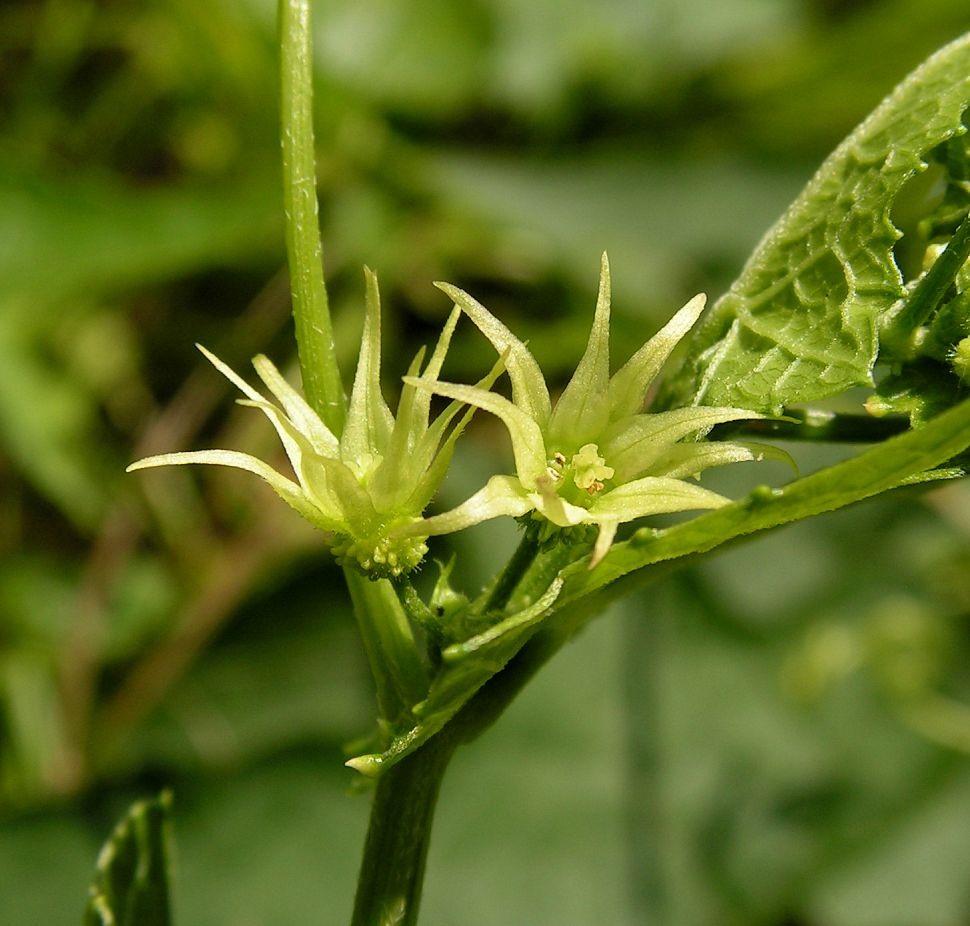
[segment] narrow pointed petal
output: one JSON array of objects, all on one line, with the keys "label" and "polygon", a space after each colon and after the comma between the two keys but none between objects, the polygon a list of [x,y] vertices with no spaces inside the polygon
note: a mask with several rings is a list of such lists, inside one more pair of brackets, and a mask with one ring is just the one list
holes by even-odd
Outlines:
[{"label": "narrow pointed petal", "polygon": [[[420,375],[424,380],[438,380],[453,335],[461,314],[461,309],[456,305],[447,320],[426,368]],[[415,404],[417,421],[421,423],[422,429],[427,429],[430,415],[431,392],[419,392]]]},{"label": "narrow pointed petal", "polygon": [[732,463],[753,461],[759,458],[751,449],[739,444],[720,442],[693,443],[677,444],[667,449],[650,467],[651,476],[684,479],[697,476],[707,469]]},{"label": "narrow pointed petal", "polygon": [[[396,499],[407,486],[413,484],[416,473],[424,470],[415,460],[415,447],[423,435],[426,427],[422,428],[420,421],[422,412],[416,410],[416,401],[431,395],[406,384],[402,390],[387,451],[368,483],[377,510],[385,510],[394,505]],[[413,359],[405,378],[418,374],[425,350],[422,346]],[[402,465],[402,461],[407,461],[407,465]]]},{"label": "narrow pointed petal", "polygon": [[[464,403],[452,402],[436,420],[415,452],[416,466],[424,466],[424,473],[405,503],[410,510],[423,511],[444,480],[454,452],[455,445],[477,409],[475,406],[464,407]],[[499,359],[488,374],[476,384],[476,388],[489,389],[504,370],[504,363]],[[463,407],[465,412],[442,443],[441,439],[449,422]]]},{"label": "narrow pointed petal", "polygon": [[369,269],[365,268],[366,286],[365,319],[360,352],[349,404],[346,426],[340,440],[342,458],[347,462],[362,460],[375,453],[385,453],[393,425],[393,418],[382,396],[380,384],[381,321],[379,294],[376,277]]},{"label": "narrow pointed petal", "polygon": [[450,297],[466,314],[492,344],[500,355],[506,355],[506,364],[513,389],[513,401],[543,428],[548,423],[551,412],[551,403],[543,375],[537,363],[525,344],[513,335],[509,329],[476,300],[460,289],[449,284],[438,282],[436,286]]},{"label": "narrow pointed petal", "polygon": [[450,511],[419,521],[393,533],[399,536],[432,536],[451,533],[500,516],[520,517],[533,509],[529,494],[514,476],[495,476],[480,490],[460,505]]},{"label": "narrow pointed petal", "polygon": [[622,485],[598,498],[590,507],[590,520],[597,523],[603,518],[616,518],[623,523],[643,516],[689,510],[719,508],[731,501],[712,491],[682,480],[663,477],[645,477]]},{"label": "narrow pointed petal", "polygon": [[195,346],[217,370],[231,382],[250,399],[254,401],[265,401],[264,397],[247,383],[226,364],[202,345],[197,343]]},{"label": "narrow pointed petal", "polygon": [[610,382],[609,399],[612,419],[638,413],[642,410],[648,389],[675,347],[696,322],[705,307],[706,297],[703,293],[694,297],[615,374]]},{"label": "narrow pointed petal", "polygon": [[[439,448],[449,425],[456,415],[464,409],[466,402],[452,401],[427,429],[414,453],[418,465],[430,466],[431,460]],[[474,388],[489,391],[499,377],[505,371],[504,358],[499,358],[488,373],[474,385]],[[470,421],[476,407],[465,409],[465,413],[455,429],[457,434],[453,432],[452,437],[456,438]]]},{"label": "narrow pointed petal", "polygon": [[[409,376],[431,381],[435,380],[441,369],[461,312],[457,305],[446,322],[424,373],[419,372],[425,353],[424,346],[419,350],[406,373],[386,459],[389,465],[382,466],[376,478],[373,491],[376,495],[393,496],[406,485],[413,485],[415,474],[425,472],[432,458],[435,449],[423,460],[419,451],[429,429],[430,409],[432,394],[429,390],[420,390],[406,382]],[[406,458],[409,462],[406,467],[399,464]]]},{"label": "narrow pointed petal", "polygon": [[248,407],[255,408],[263,412],[274,427],[295,473],[299,472],[301,457],[305,450],[312,450],[307,439],[300,433],[296,427],[283,413],[280,409],[266,400],[238,400],[238,404]]},{"label": "narrow pointed petal", "polygon": [[429,389],[437,394],[478,407],[499,417],[506,426],[512,442],[516,468],[519,478],[527,488],[533,488],[538,477],[544,473],[547,465],[544,440],[541,428],[527,413],[505,398],[477,387],[434,381],[425,381],[419,378],[409,378],[405,380],[420,388]]},{"label": "narrow pointed petal", "polygon": [[687,437],[704,433],[716,424],[763,417],[748,410],[731,408],[717,408],[700,406],[676,409],[662,413],[638,415],[615,422],[610,428],[602,443],[602,450],[614,468],[617,481],[624,482],[642,473],[673,444]]},{"label": "narrow pointed petal", "polygon": [[[273,424],[281,440],[299,482],[310,499],[327,517],[336,522],[344,522],[346,511],[345,500],[358,500],[362,491],[350,472],[340,461],[317,453],[306,436],[277,407],[266,401],[257,402],[239,400],[240,404],[258,408],[264,412]],[[334,478],[326,478],[328,469],[336,468],[339,474],[339,486],[334,488]]]},{"label": "narrow pointed petal", "polygon": [[559,398],[549,424],[550,445],[557,446],[567,443],[576,447],[591,441],[595,442],[609,418],[608,401],[610,354],[609,334],[610,330],[610,273],[607,255],[603,253],[601,261],[601,271],[598,298],[592,327],[586,349],[572,377]]},{"label": "narrow pointed petal", "polygon": [[311,408],[300,393],[289,384],[276,367],[265,355],[257,355],[253,360],[253,366],[263,382],[284,409],[288,417],[299,431],[307,437],[316,452],[329,456],[336,456],[339,451],[339,444],[337,438]]},{"label": "narrow pointed petal", "polygon": [[650,467],[651,475],[682,479],[697,475],[710,468],[739,462],[760,461],[769,459],[788,464],[797,475],[797,464],[786,451],[767,445],[718,441],[677,444],[669,448]]},{"label": "narrow pointed petal", "polygon": [[251,472],[267,482],[277,495],[308,521],[323,530],[334,531],[340,529],[340,524],[327,516],[310,501],[301,487],[257,458],[241,452],[221,450],[209,450],[164,454],[137,461],[127,468],[128,472],[149,468],[172,465],[200,464],[219,465]]}]

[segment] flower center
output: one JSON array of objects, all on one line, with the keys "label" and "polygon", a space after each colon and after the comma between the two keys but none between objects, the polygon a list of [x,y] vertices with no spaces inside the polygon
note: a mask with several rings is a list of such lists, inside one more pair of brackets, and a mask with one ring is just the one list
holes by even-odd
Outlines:
[{"label": "flower center", "polygon": [[613,477],[615,470],[606,464],[605,459],[600,455],[598,445],[589,443],[584,445],[568,459],[563,453],[557,451],[550,462],[548,472],[554,483],[561,487],[567,487],[569,481],[587,496],[594,496],[604,489],[605,481]]}]

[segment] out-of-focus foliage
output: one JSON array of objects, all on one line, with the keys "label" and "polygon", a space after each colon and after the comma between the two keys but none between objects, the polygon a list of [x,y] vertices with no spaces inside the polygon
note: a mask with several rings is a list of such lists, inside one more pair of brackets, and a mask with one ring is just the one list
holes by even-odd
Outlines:
[{"label": "out-of-focus foliage", "polygon": [[171,926],[171,893],[170,888],[174,851],[172,845],[170,816],[171,794],[166,792],[156,799],[137,801],[115,828],[99,855],[84,917],[85,926]]},{"label": "out-of-focus foliage", "polygon": [[[257,351],[292,361],[279,202],[274,3],[269,0],[154,0],[141,4],[18,0],[0,5],[0,910],[3,922],[77,923],[96,851],[130,797],[173,785],[180,850],[179,923],[288,925],[347,917],[367,806],[346,796],[341,746],[371,726],[372,695],[337,573],[302,523],[244,475],[174,471],[123,477],[126,462],[175,447],[232,446],[266,456],[273,434],[229,408],[229,391],[197,359],[196,340],[239,368]],[[903,495],[799,526],[724,554],[621,606],[560,655],[489,734],[459,753],[443,794],[424,896],[427,924],[628,922],[958,926],[969,916],[970,710],[970,495],[958,486]],[[965,5],[954,0],[587,2],[320,0],[316,3],[319,167],[325,258],[346,372],[361,324],[364,261],[378,271],[389,314],[384,367],[393,377],[451,308],[430,282],[444,278],[473,291],[523,337],[546,371],[569,371],[583,348],[598,254],[612,256],[615,343],[637,345],[695,291],[721,294],[755,243],[832,147],[920,60],[967,27]],[[484,415],[475,422],[440,504],[459,502],[493,472],[500,443]],[[455,537],[470,592],[513,532],[494,524]],[[446,374],[473,381],[485,371],[479,341],[460,328]],[[831,458],[800,453],[806,471]]]}]

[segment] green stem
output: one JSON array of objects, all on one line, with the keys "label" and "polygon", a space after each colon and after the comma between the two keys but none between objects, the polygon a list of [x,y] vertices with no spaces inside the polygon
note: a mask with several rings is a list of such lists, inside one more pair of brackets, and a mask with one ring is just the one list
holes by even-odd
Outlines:
[{"label": "green stem", "polygon": [[490,593],[484,606],[484,612],[503,610],[517,587],[536,558],[539,552],[539,546],[535,533],[527,529],[517,548],[497,579]]},{"label": "green stem", "polygon": [[866,414],[838,413],[821,409],[786,409],[784,413],[786,420],[758,419],[732,426],[718,426],[711,432],[710,439],[725,439],[755,435],[766,436],[778,439],[832,443],[877,443],[904,432],[909,428],[908,419],[902,416],[879,418]]},{"label": "green stem", "polygon": [[334,433],[339,435],[343,429],[346,402],[336,356],[323,269],[323,259],[319,228],[313,127],[312,44],[310,21],[310,0],[280,0],[279,13],[281,40],[281,136],[286,237],[294,318],[304,393],[309,403]]},{"label": "green stem", "polygon": [[940,255],[916,286],[904,304],[901,311],[889,320],[880,337],[881,344],[895,356],[905,357],[910,353],[911,337],[918,327],[926,322],[939,305],[960,269],[970,255],[970,213],[963,220]]},{"label": "green stem", "polygon": [[352,926],[412,926],[416,923],[434,812],[442,778],[457,742],[447,729],[384,773],[377,781],[359,877]]},{"label": "green stem", "polygon": [[348,567],[344,572],[353,603],[353,607],[375,682],[379,709],[383,719],[393,722],[406,715],[414,705],[427,697],[429,684],[427,674],[405,612],[391,583],[386,580],[372,581]]}]

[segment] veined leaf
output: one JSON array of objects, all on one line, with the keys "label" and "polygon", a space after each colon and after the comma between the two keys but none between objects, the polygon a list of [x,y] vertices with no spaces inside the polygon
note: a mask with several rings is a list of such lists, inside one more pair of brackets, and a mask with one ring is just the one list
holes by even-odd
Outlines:
[{"label": "veined leaf", "polygon": [[878,322],[906,292],[892,249],[901,235],[891,219],[895,200],[908,181],[926,168],[930,151],[967,131],[961,119],[970,102],[970,33],[942,49],[915,71],[833,152],[785,214],[764,237],[735,283],[695,330],[686,364],[664,393],[662,404],[735,405],[776,414],[786,405],[820,399],[872,381],[872,369],[878,355]]},{"label": "veined leaf", "polygon": [[115,828],[99,855],[95,874],[84,915],[83,926],[169,926],[171,919],[170,887],[172,860],[170,811],[171,795],[166,792],[156,799],[137,802]]}]

